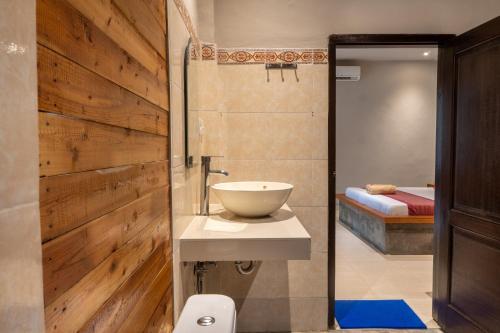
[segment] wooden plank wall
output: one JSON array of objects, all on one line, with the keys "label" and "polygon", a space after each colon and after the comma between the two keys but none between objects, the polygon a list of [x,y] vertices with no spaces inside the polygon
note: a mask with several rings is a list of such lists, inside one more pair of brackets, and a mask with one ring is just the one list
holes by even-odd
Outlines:
[{"label": "wooden plank wall", "polygon": [[42,239],[46,332],[170,332],[172,328],[172,260],[170,227],[169,128],[165,0],[37,0],[38,81],[40,160],[40,204]]}]

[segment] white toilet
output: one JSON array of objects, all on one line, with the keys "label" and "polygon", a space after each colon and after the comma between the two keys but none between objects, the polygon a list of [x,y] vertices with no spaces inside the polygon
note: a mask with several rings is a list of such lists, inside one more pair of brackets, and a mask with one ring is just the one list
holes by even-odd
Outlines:
[{"label": "white toilet", "polygon": [[234,300],[224,295],[208,294],[190,296],[183,309],[173,333],[236,333],[236,312]]}]

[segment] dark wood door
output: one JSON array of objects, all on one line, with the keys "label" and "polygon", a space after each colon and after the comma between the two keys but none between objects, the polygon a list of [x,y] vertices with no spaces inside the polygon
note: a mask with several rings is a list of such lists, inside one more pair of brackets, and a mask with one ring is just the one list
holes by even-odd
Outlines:
[{"label": "dark wood door", "polygon": [[436,244],[434,294],[434,317],[446,332],[500,332],[500,16],[493,20],[450,40],[440,48],[438,70],[438,111],[436,189]]}]

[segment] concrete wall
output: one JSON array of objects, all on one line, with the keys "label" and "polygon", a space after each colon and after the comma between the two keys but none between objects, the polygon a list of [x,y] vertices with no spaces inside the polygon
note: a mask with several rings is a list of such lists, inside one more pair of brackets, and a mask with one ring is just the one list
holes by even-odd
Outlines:
[{"label": "concrete wall", "polygon": [[344,192],[347,186],[362,186],[368,183],[390,183],[400,186],[423,186],[434,181],[435,149],[436,93],[437,63],[433,61],[399,62],[376,61],[358,63],[361,67],[361,80],[357,82],[337,82],[337,193]]},{"label": "concrete wall", "polygon": [[500,0],[417,0],[413,1],[389,0],[275,0],[271,1],[255,0],[216,0],[215,5],[215,29],[216,41],[219,47],[326,47],[328,34],[374,33],[461,33],[497,16],[500,12]]},{"label": "concrete wall", "polygon": [[38,194],[39,180],[37,85],[35,7],[35,0],[0,1],[0,226],[0,332],[44,332],[44,325],[40,227]]}]

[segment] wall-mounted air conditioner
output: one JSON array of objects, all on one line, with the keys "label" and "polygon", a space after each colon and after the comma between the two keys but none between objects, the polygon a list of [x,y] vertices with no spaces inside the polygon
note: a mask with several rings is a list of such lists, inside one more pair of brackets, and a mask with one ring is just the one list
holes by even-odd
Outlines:
[{"label": "wall-mounted air conditioner", "polygon": [[359,81],[360,79],[361,71],[360,66],[336,66],[336,80],[339,81]]}]

